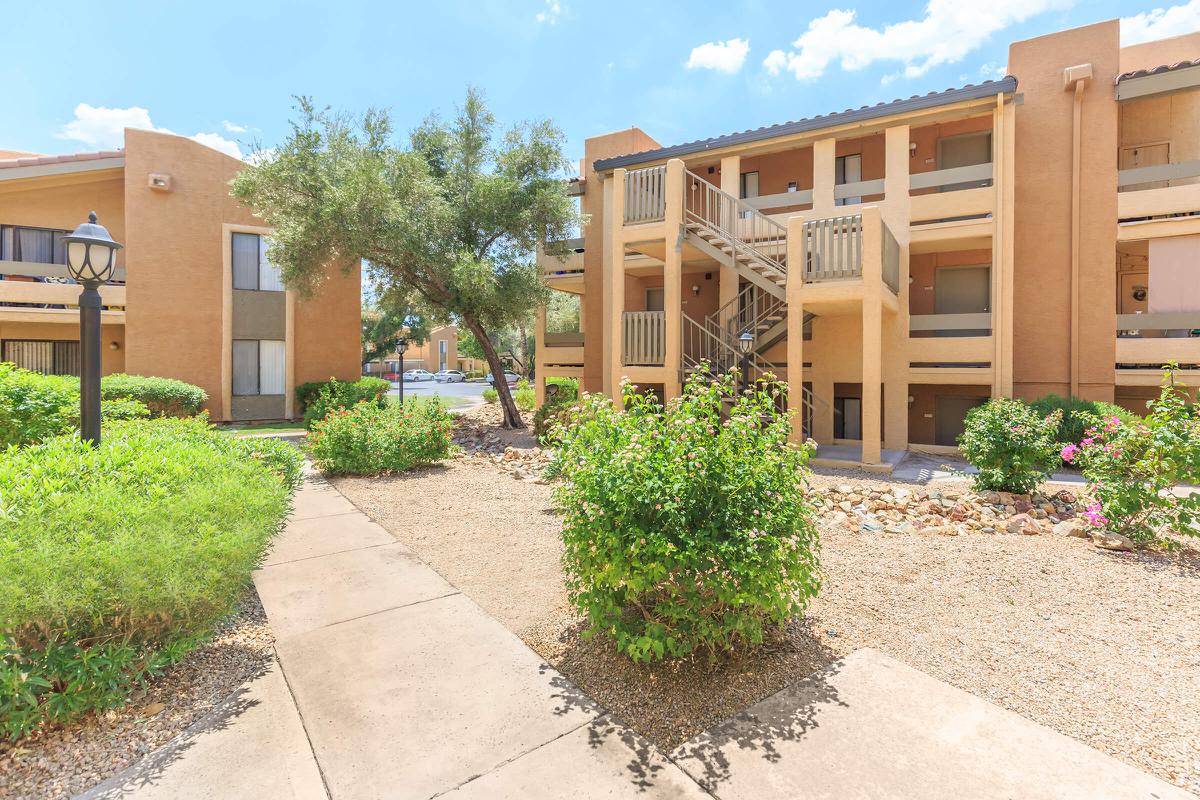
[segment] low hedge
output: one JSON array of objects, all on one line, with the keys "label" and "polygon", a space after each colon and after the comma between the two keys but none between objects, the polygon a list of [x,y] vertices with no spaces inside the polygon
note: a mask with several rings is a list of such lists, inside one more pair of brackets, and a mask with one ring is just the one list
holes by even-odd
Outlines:
[{"label": "low hedge", "polygon": [[435,397],[428,400],[411,400],[382,407],[365,401],[349,409],[336,409],[323,419],[315,422],[307,439],[307,446],[317,466],[328,474],[370,475],[403,471],[415,466],[434,463],[448,457],[451,445],[452,417]]},{"label": "low hedge", "polygon": [[208,399],[207,393],[200,387],[176,379],[115,373],[103,377],[101,381],[101,396],[103,400],[130,399],[143,403],[154,417],[184,417],[197,415]]},{"label": "low hedge", "polygon": [[302,384],[296,388],[296,398],[307,427],[311,427],[316,420],[323,419],[332,410],[352,407],[361,402],[368,402],[382,407],[386,404],[387,394],[391,387],[391,382],[383,379],[372,377],[363,377],[355,381],[340,381],[334,378],[323,382],[310,382]]},{"label": "low hedge", "polygon": [[187,652],[235,608],[274,534],[282,527],[301,468],[301,453],[282,442],[233,439],[217,432],[200,419],[111,422],[100,447],[95,449],[69,434],[8,452],[0,461],[0,637],[0,736],[14,740],[50,722],[62,722],[87,712],[122,705],[132,689]]},{"label": "low hedge", "polygon": [[19,446],[40,441],[69,431],[76,425],[79,403],[78,382],[68,378],[47,375],[19,368],[10,363],[0,363],[0,449],[13,445]]}]

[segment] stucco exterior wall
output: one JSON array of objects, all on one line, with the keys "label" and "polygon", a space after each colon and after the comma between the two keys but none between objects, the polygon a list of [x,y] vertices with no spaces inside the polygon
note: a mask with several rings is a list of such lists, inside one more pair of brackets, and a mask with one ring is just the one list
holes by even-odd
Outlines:
[{"label": "stucco exterior wall", "polygon": [[[258,229],[263,222],[229,195],[229,183],[243,166],[242,162],[182,137],[131,129],[126,131],[125,199],[129,272],[126,365],[130,372],[178,378],[199,385],[209,393],[208,407],[213,420],[228,419],[225,396],[230,370],[224,314],[227,276],[222,269],[227,225]],[[333,267],[311,298],[294,301],[293,356],[295,383],[333,378],[354,379],[360,374],[360,269],[354,264],[347,274]],[[171,176],[170,192],[150,190],[147,178],[152,172]]]},{"label": "stucco exterior wall", "polygon": [[[580,208],[586,222],[583,232],[587,245],[584,254],[584,293],[581,305],[581,314],[586,330],[599,333],[604,330],[603,281],[603,257],[602,244],[605,228],[603,194],[603,182],[593,168],[594,162],[599,159],[658,148],[658,143],[638,128],[629,129],[586,140],[581,175],[585,180],[586,192],[581,198]],[[600,335],[588,335],[584,343],[585,363],[582,389],[589,391],[601,391],[603,380],[603,353],[604,337]]]},{"label": "stucco exterior wall", "polygon": [[1115,314],[1112,300],[1115,290],[1117,108],[1112,85],[1119,69],[1119,24],[1115,20],[1012,44],[1008,70],[1017,77],[1024,101],[1016,117],[1014,284],[1014,394],[1029,399],[1051,391],[1068,395],[1071,383],[1071,260],[1073,93],[1063,89],[1063,68],[1090,62],[1093,71],[1083,95],[1081,136],[1080,223],[1079,394],[1088,399],[1112,400],[1115,357]]},{"label": "stucco exterior wall", "polygon": [[[41,322],[7,321],[0,319],[0,340],[79,341],[79,325],[77,317],[74,321],[49,323]],[[125,329],[123,324],[102,324],[101,328],[102,352],[101,370],[104,375],[126,371],[125,366]]]}]

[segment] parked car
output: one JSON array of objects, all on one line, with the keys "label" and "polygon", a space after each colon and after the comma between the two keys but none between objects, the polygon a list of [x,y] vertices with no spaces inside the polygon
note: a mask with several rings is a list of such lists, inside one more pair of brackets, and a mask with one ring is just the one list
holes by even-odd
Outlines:
[{"label": "parked car", "polygon": [[[511,386],[516,384],[520,380],[520,376],[513,372],[506,370],[504,376],[507,384]],[[489,372],[486,377],[486,379],[489,385],[494,385],[494,378],[493,374]]]},{"label": "parked car", "polygon": [[415,382],[422,381],[433,380],[434,376],[433,374],[423,369],[417,368],[408,370],[403,373],[403,380]]},{"label": "parked car", "polygon": [[465,374],[458,370],[444,369],[433,375],[433,379],[437,382],[452,383],[465,381]]}]

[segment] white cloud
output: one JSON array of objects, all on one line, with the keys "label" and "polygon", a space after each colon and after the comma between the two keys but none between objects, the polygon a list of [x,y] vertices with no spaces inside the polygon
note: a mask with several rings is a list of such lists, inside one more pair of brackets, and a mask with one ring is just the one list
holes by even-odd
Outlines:
[{"label": "white cloud", "polygon": [[710,69],[730,74],[738,72],[744,63],[750,48],[748,40],[737,38],[733,38],[726,41],[719,41],[706,43],[693,48],[685,67],[689,69]]},{"label": "white cloud", "polygon": [[223,120],[222,125],[225,131],[231,133],[245,133],[248,129],[244,126],[235,123],[228,120]]},{"label": "white cloud", "polygon": [[557,0],[544,0],[545,8],[541,11],[535,14],[535,20],[540,23],[554,25],[563,11],[562,3]]},{"label": "white cloud", "polygon": [[1042,12],[1069,7],[1074,0],[993,0],[989,3],[964,3],[959,0],[929,0],[923,18],[890,24],[879,29],[860,26],[855,21],[856,11],[852,9],[835,9],[809,22],[808,29],[795,40],[790,51],[773,50],[762,63],[772,76],[788,70],[799,80],[814,80],[822,76],[830,65],[836,62],[844,70],[860,70],[876,62],[901,62],[904,66],[903,77],[919,77],[938,65],[957,62],[982,44],[994,33]]},{"label": "white cloud", "polygon": [[[74,119],[62,126],[56,134],[57,138],[79,142],[98,149],[112,149],[124,147],[124,129],[131,128],[148,130],[164,133],[175,133],[169,129],[155,126],[147,109],[139,107],[119,108],[94,107],[86,103],[79,103],[74,110]],[[240,147],[236,142],[214,132],[200,132],[188,138],[236,158],[242,158]],[[226,122],[226,130],[232,131],[230,124]]]},{"label": "white cloud", "polygon": [[1129,17],[1120,18],[1121,44],[1125,46],[1200,31],[1200,0],[1191,0],[1187,3],[1166,8],[1158,8]]},{"label": "white cloud", "polygon": [[118,108],[94,107],[86,103],[79,103],[74,110],[74,119],[63,126],[57,134],[57,138],[78,141],[90,146],[102,149],[117,148],[123,146],[123,133],[125,128],[133,128],[166,131],[153,127],[148,109],[138,107]]},{"label": "white cloud", "polygon": [[996,80],[1005,77],[1007,73],[1007,64],[997,64],[994,62],[989,62],[982,65],[979,70],[979,74],[981,78]]},{"label": "white cloud", "polygon": [[241,159],[242,155],[240,148],[237,142],[227,139],[219,134],[215,133],[200,132],[188,138],[214,149],[236,158]]}]

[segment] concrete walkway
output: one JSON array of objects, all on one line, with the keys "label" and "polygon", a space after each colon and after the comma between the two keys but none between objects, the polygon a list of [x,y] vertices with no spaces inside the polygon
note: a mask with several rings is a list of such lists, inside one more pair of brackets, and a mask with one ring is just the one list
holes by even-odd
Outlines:
[{"label": "concrete walkway", "polygon": [[507,798],[529,800],[610,798],[737,799],[884,797],[1073,798],[1188,798],[1192,796],[1116,760],[876,653],[861,650],[823,672],[769,698],[666,756],[605,713],[511,633],[319,478],[310,476],[296,498],[294,515],[254,580],[276,637],[277,664],[170,745],[87,793],[84,797],[185,798]]}]

